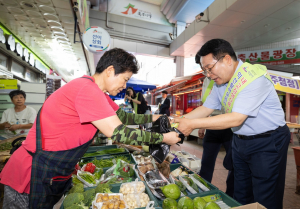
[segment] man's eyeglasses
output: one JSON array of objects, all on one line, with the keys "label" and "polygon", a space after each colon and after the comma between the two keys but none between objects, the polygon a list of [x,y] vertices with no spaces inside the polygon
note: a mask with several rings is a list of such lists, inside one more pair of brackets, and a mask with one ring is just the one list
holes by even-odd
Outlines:
[{"label": "man's eyeglasses", "polygon": [[210,68],[202,68],[203,72],[203,73],[206,77],[208,74],[212,74],[212,72],[211,72],[214,67],[219,61],[220,60],[226,56],[226,55],[222,56],[221,56],[214,65]]}]

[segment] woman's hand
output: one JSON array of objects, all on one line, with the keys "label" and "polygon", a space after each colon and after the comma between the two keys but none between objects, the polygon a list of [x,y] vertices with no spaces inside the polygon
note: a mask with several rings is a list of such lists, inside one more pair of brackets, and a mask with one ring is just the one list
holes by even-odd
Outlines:
[{"label": "woman's hand", "polygon": [[170,145],[174,145],[182,140],[179,138],[179,134],[175,132],[171,132],[163,134],[164,137],[162,142],[167,144]]},{"label": "woman's hand", "polygon": [[10,128],[7,129],[10,131],[14,131],[20,128],[20,125],[14,124],[15,125],[11,125]]}]

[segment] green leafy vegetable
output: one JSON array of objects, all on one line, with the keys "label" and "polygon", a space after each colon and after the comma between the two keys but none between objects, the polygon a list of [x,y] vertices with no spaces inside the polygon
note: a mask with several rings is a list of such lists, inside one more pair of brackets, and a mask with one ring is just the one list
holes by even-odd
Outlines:
[{"label": "green leafy vegetable", "polygon": [[75,204],[80,204],[80,202],[84,200],[84,197],[82,193],[74,193],[67,195],[65,199],[64,200],[63,204],[64,208],[66,208],[70,207]]},{"label": "green leafy vegetable", "polygon": [[92,204],[92,202],[95,198],[95,193],[96,195],[95,190],[96,189],[91,189],[86,191],[82,194],[84,195],[84,200],[82,201],[85,206],[90,207]]},{"label": "green leafy vegetable", "polygon": [[78,183],[71,188],[69,192],[69,194],[74,193],[83,193],[84,191],[84,186],[82,182]]},{"label": "green leafy vegetable", "polygon": [[186,189],[186,187],[181,181],[175,180],[176,185],[178,186],[180,190],[184,195],[188,195]]},{"label": "green leafy vegetable", "polygon": [[113,193],[110,191],[111,187],[109,183],[100,184],[102,183],[98,184],[96,188],[95,189],[95,193]]},{"label": "green leafy vegetable", "polygon": [[95,177],[93,175],[88,173],[88,172],[84,173],[80,173],[79,176],[84,180],[90,184],[96,184]]},{"label": "green leafy vegetable", "polygon": [[103,173],[103,169],[102,168],[98,168],[100,169],[97,169],[95,173],[94,174],[94,175],[96,179],[100,179]]},{"label": "green leafy vegetable", "polygon": [[104,150],[100,151],[97,151],[93,153],[85,153],[83,157],[89,157],[102,155],[111,154],[122,153],[127,151],[123,148],[115,148],[113,149]]},{"label": "green leafy vegetable", "polygon": [[187,181],[188,185],[192,187],[198,194],[199,191],[198,186],[194,183],[192,179],[187,176],[182,177]]},{"label": "green leafy vegetable", "polygon": [[12,147],[11,142],[5,142],[7,143],[0,144],[0,151],[4,151],[12,149]]},{"label": "green leafy vegetable", "polygon": [[103,168],[110,167],[114,165],[114,163],[113,161],[117,162],[119,159],[128,163],[130,163],[130,159],[127,158],[129,157],[123,155],[119,156],[115,156],[111,158],[107,159],[103,159],[97,160],[95,157],[94,160],[90,161],[91,160],[84,160],[83,158],[79,164],[80,168],[81,167],[85,164],[91,162],[98,168]]},{"label": "green leafy vegetable", "polygon": [[209,190],[210,188],[210,187],[207,183],[203,178],[196,174],[193,174],[193,177],[197,180],[201,182],[203,185],[204,183],[204,187],[205,185]]}]

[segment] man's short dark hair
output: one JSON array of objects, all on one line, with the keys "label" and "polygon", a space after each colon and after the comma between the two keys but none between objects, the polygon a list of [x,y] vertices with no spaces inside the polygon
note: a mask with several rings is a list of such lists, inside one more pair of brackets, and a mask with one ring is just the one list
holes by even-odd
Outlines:
[{"label": "man's short dark hair", "polygon": [[165,90],[161,92],[163,93],[161,94],[167,94],[169,93]]},{"label": "man's short dark hair", "polygon": [[23,96],[26,100],[26,93],[24,91],[20,90],[13,90],[15,91],[11,91],[9,94],[10,98],[13,99],[13,97],[19,95],[23,95]]},{"label": "man's short dark hair", "polygon": [[133,74],[137,74],[139,67],[138,63],[134,55],[131,54],[122,49],[118,48],[115,48],[108,51],[106,51],[99,61],[96,68],[96,73],[101,73],[110,66],[112,65],[114,67],[115,71],[115,75],[126,72],[132,72]]},{"label": "man's short dark hair", "polygon": [[213,39],[205,43],[197,53],[195,57],[195,62],[199,64],[200,64],[200,58],[209,54],[212,53],[214,59],[218,60],[219,59],[223,56],[227,55],[231,56],[232,60],[237,61],[237,58],[235,53],[231,45],[228,41],[221,39]]}]

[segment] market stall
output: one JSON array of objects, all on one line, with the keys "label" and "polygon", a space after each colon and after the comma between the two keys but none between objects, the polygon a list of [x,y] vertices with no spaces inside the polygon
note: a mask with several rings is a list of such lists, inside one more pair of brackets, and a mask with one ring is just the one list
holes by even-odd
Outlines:
[{"label": "market stall", "polygon": [[[118,144],[120,145],[102,146],[91,146],[78,164],[72,178],[73,186],[67,194],[62,203],[60,209],[77,208],[84,208],[103,209],[110,208],[114,209],[123,208],[131,209],[138,208],[161,208],[166,209],[177,208],[181,209],[186,208],[190,209],[199,208],[206,205],[206,209],[213,208],[228,208],[241,206],[242,205],[230,197],[213,185],[202,178],[195,172],[201,165],[200,160],[186,151],[169,153],[165,161],[159,165],[149,153],[135,146]],[[131,153],[130,151],[136,150]]]}]

